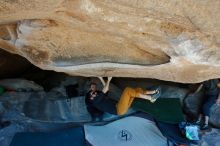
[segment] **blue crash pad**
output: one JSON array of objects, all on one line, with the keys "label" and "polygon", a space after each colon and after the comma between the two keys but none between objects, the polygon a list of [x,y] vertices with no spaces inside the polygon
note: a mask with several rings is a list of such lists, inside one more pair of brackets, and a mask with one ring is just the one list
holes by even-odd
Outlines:
[{"label": "blue crash pad", "polygon": [[52,132],[26,132],[16,133],[10,145],[11,146],[85,146],[86,144],[84,131],[83,127],[75,127],[77,128],[73,128],[65,130]]}]

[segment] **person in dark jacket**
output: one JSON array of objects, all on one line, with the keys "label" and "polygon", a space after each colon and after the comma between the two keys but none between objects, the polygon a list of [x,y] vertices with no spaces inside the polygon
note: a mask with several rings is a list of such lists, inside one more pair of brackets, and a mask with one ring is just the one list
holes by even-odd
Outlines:
[{"label": "person in dark jacket", "polygon": [[[202,83],[201,83],[197,89],[194,93],[196,93],[200,91],[200,90],[204,90],[205,92],[205,100],[203,102],[201,109],[202,113],[200,114],[198,119],[196,123],[200,125],[202,130],[206,130],[209,129],[208,122],[209,124],[210,111],[211,107],[216,103],[218,105],[220,105],[219,86],[219,81],[217,79],[214,79],[206,81]],[[204,123],[200,123],[202,122],[203,114],[204,116]]]},{"label": "person in dark jacket", "polygon": [[90,88],[86,95],[85,101],[87,108],[87,110],[90,114],[92,118],[92,121],[96,121],[96,119],[100,119],[98,120],[101,121],[103,116],[104,112],[100,110],[95,107],[93,102],[95,97],[96,96],[102,93],[102,92],[97,90],[97,86],[96,83],[91,83],[90,86]]}]

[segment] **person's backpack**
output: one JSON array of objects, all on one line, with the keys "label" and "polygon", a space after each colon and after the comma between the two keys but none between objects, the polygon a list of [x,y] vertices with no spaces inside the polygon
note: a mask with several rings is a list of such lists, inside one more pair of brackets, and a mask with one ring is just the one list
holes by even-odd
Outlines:
[{"label": "person's backpack", "polygon": [[185,136],[186,138],[190,140],[197,141],[199,140],[199,131],[198,133],[199,129],[198,126],[191,123],[183,122],[182,121],[179,125],[179,127],[181,131]]}]

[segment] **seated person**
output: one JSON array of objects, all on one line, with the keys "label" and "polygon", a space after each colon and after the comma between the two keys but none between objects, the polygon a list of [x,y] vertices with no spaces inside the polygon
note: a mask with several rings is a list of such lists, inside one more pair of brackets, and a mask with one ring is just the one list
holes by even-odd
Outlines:
[{"label": "seated person", "polygon": [[[206,81],[202,83],[201,83],[197,89],[193,94],[194,94],[198,92],[203,89],[205,92],[205,99],[202,104],[202,110],[201,108],[202,113],[200,114],[198,119],[196,123],[200,125],[202,130],[207,130],[209,128],[208,125],[210,114],[210,110],[213,104],[216,103],[218,105],[220,105],[220,99],[218,87],[219,85],[219,81],[217,79],[214,79]],[[202,118],[203,118],[202,116],[203,114],[205,119],[203,124],[202,122]]]},{"label": "seated person", "polygon": [[104,87],[102,91],[101,92],[99,91],[93,90],[93,94],[90,97],[91,102],[94,107],[102,111],[112,114],[122,115],[126,113],[131,105],[135,97],[136,98],[140,98],[148,100],[153,103],[156,101],[159,96],[160,95],[159,90],[154,90],[150,91],[148,90],[144,90],[140,88],[134,88],[126,87],[123,92],[121,96],[119,101],[117,102],[113,100],[108,97],[107,93],[109,90],[109,85],[112,78],[113,77],[108,77],[108,79],[106,83],[103,78],[99,77]]}]

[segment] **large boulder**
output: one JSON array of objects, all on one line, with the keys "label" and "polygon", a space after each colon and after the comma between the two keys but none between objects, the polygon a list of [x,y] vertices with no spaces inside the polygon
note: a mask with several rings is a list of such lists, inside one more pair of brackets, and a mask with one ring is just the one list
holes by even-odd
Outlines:
[{"label": "large boulder", "polygon": [[29,100],[25,102],[23,108],[24,115],[30,118],[43,121],[56,122],[83,122],[88,121],[90,120],[90,116],[88,112],[87,111],[85,103],[85,97],[76,97],[69,100],[59,93],[53,92],[49,92],[51,93],[47,93],[41,94],[44,96],[42,96],[37,93],[33,93]]},{"label": "large boulder", "polygon": [[220,22],[218,18],[220,17],[220,1],[216,0],[197,1],[181,0],[177,1],[145,0],[111,0],[107,1],[85,0],[50,0],[40,1],[36,0],[24,1],[11,1],[8,0],[0,2],[0,48],[12,53],[18,54],[26,58],[35,65],[43,69],[64,72],[72,75],[87,76],[113,76],[117,77],[154,78],[173,81],[189,83],[203,81],[208,79],[220,77],[220,60],[219,56],[220,32]]},{"label": "large boulder", "polygon": [[204,94],[203,92],[199,92],[196,94],[190,95],[190,94],[185,98],[184,103],[184,111],[188,114],[190,119],[194,120],[198,117],[201,112],[202,103],[203,103],[205,96],[204,98]]},{"label": "large boulder", "polygon": [[44,90],[43,87],[42,87],[34,82],[32,81],[27,80],[18,78],[16,79],[6,79],[0,80],[0,86],[5,88],[9,90],[16,91],[42,91]]},{"label": "large boulder", "polygon": [[217,106],[216,104],[212,106],[211,113],[210,122],[215,126],[219,128],[220,128],[220,106]]}]

